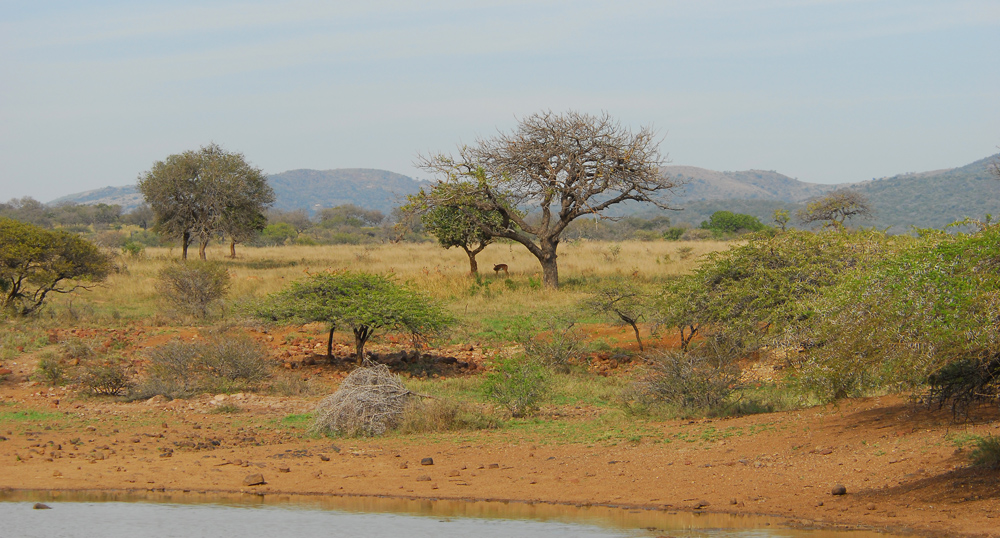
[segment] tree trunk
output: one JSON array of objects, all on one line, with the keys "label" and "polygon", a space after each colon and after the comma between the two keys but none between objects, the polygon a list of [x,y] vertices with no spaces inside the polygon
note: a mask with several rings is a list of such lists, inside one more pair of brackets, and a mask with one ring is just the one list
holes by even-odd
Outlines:
[{"label": "tree trunk", "polygon": [[182,260],[187,260],[188,247],[190,243],[190,232],[185,231],[182,235]]},{"label": "tree trunk", "polygon": [[202,240],[199,244],[199,256],[200,260],[204,261],[207,259],[206,254],[206,250],[208,242],[207,240]]},{"label": "tree trunk", "polygon": [[356,358],[357,364],[361,366],[364,356],[364,348],[367,340],[371,333],[371,331],[367,326],[362,326],[352,330],[355,336]]},{"label": "tree trunk", "polygon": [[639,346],[640,350],[640,351],[644,351],[644,348],[641,339],[640,340],[639,330],[635,322],[629,322],[635,333],[635,336]]},{"label": "tree trunk", "polygon": [[470,267],[470,275],[474,276],[478,274],[478,264],[476,259],[476,255],[480,250],[473,251],[468,249],[466,246],[462,245],[461,247],[466,253],[469,259]]},{"label": "tree trunk", "polygon": [[230,250],[230,258],[235,260],[236,256],[236,251],[235,249],[236,241],[235,239],[231,239]]},{"label": "tree trunk", "polygon": [[332,342],[334,334],[335,326],[331,326],[329,333],[327,349],[327,359],[329,363],[333,364],[332,346]]}]

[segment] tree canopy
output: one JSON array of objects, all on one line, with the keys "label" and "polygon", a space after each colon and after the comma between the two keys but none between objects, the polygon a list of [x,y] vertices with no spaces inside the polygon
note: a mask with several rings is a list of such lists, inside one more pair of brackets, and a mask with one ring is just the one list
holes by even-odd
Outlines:
[{"label": "tree canopy", "polygon": [[0,309],[22,316],[34,313],[41,307],[50,293],[70,293],[78,289],[89,289],[91,284],[104,280],[111,268],[110,260],[94,244],[67,232],[46,230],[40,227],[0,216]]},{"label": "tree canopy", "polygon": [[713,213],[708,221],[703,221],[699,227],[721,233],[733,233],[756,232],[767,228],[757,217],[747,214],[735,213],[723,210]]},{"label": "tree canopy", "polygon": [[[441,177],[434,188],[414,196],[428,207],[446,206],[474,208],[488,215],[499,213],[499,223],[478,219],[472,211],[465,212],[485,232],[493,236],[511,239],[525,246],[541,263],[545,286],[558,287],[557,248],[563,232],[573,220],[585,215],[600,215],[609,207],[627,201],[650,202],[660,207],[667,208],[663,195],[678,185],[661,174],[660,167],[664,162],[654,131],[647,126],[634,133],[607,115],[595,116],[570,111],[563,114],[548,112],[536,113],[521,120],[513,133],[501,133],[491,139],[479,139],[475,145],[461,147],[457,156],[438,154],[421,157],[417,164]],[[526,215],[519,214],[514,208],[528,211]]]},{"label": "tree canopy", "polygon": [[267,224],[264,211],[275,201],[274,193],[262,171],[246,162],[243,154],[230,152],[213,143],[198,150],[171,155],[165,161],[157,161],[152,168],[139,177],[138,186],[155,217],[154,230],[168,237],[180,238],[182,247],[182,258],[186,260],[188,245],[196,238],[199,242],[199,257],[205,260],[205,249],[212,236],[219,233],[227,233],[232,239],[232,254],[235,255],[235,243],[244,240]]},{"label": "tree canopy", "polygon": [[845,221],[857,217],[868,219],[873,217],[874,211],[865,195],[857,191],[846,189],[841,189],[829,193],[808,203],[806,207],[797,212],[797,217],[802,224],[810,224],[818,222],[824,223],[824,227],[840,230],[845,229]]},{"label": "tree canopy", "polygon": [[346,271],[313,274],[268,297],[256,307],[255,316],[276,321],[322,322],[331,324],[327,350],[328,357],[332,357],[332,337],[338,325],[350,327],[354,335],[356,360],[360,363],[364,357],[364,348],[369,338],[379,330],[406,331],[417,343],[440,332],[453,322],[452,317],[436,302],[407,286],[397,284],[390,276]]}]

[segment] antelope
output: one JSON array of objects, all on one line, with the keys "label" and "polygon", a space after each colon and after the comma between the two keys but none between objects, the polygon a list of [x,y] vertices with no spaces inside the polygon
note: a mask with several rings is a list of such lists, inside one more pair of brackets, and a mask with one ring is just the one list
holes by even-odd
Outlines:
[{"label": "antelope", "polygon": [[504,272],[506,277],[509,277],[508,267],[507,264],[496,264],[493,268],[496,278],[497,276],[498,278],[500,270]]}]

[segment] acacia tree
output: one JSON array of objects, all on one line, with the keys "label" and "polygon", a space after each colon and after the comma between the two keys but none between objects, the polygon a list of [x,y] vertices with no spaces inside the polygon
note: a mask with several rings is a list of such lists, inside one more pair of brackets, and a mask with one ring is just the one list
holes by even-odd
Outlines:
[{"label": "acacia tree", "polygon": [[[499,212],[482,210],[475,206],[439,205],[427,205],[421,195],[408,196],[409,203],[401,208],[405,216],[419,214],[421,223],[426,231],[437,238],[440,245],[446,249],[457,246],[463,249],[469,258],[470,274],[474,275],[478,274],[477,255],[497,238],[491,231],[502,226],[502,216]],[[480,223],[487,223],[482,227]],[[516,212],[513,208],[508,210]]]},{"label": "acacia tree", "polygon": [[845,227],[845,221],[854,217],[869,219],[873,217],[874,212],[866,196],[859,192],[853,190],[841,189],[829,193],[807,204],[807,206],[797,212],[797,217],[802,224],[810,224],[823,221],[825,227],[842,231]]},{"label": "acacia tree", "polygon": [[646,314],[650,307],[650,297],[643,289],[634,282],[621,278],[617,278],[599,288],[584,304],[590,310],[596,313],[610,317],[616,322],[630,326],[634,332],[640,351],[644,350],[637,325]]},{"label": "acacia tree", "polygon": [[41,307],[50,293],[66,294],[79,289],[90,289],[91,284],[105,279],[111,267],[110,260],[93,244],[75,235],[60,231],[52,231],[11,219],[0,217],[0,302],[0,309],[24,316],[34,313]]},{"label": "acacia tree", "polygon": [[274,192],[268,185],[262,171],[246,162],[243,154],[227,152],[214,143],[199,149],[169,156],[165,161],[157,161],[150,170],[139,176],[138,187],[152,210],[155,218],[154,230],[166,236],[181,239],[182,259],[187,259],[188,246],[196,238],[199,242],[199,257],[204,261],[207,244],[214,235],[220,232],[229,233],[234,239],[230,251],[235,252],[235,238],[245,238],[250,229],[263,228],[264,212],[274,201]]},{"label": "acacia tree", "polygon": [[432,300],[408,287],[397,284],[388,276],[366,273],[341,272],[335,273],[326,272],[311,275],[305,279],[295,282],[288,288],[271,295],[256,308],[254,314],[258,317],[275,321],[322,322],[330,324],[327,352],[328,359],[332,360],[332,339],[338,324],[350,327],[355,339],[355,356],[358,363],[362,361],[367,340],[378,330],[401,330],[409,333],[418,342],[441,331],[453,322],[451,316]]},{"label": "acacia tree", "polygon": [[[414,199],[431,208],[440,206],[460,208],[484,233],[513,240],[525,246],[538,260],[542,267],[545,286],[558,288],[557,248],[565,228],[576,218],[586,215],[600,216],[607,208],[628,200],[652,203],[662,208],[668,208],[661,195],[678,185],[661,174],[660,167],[664,162],[653,130],[647,126],[634,133],[606,114],[595,116],[570,111],[563,114],[548,112],[536,113],[521,120],[513,133],[501,133],[490,139],[481,139],[473,146],[462,146],[456,156],[441,154],[420,157],[417,165],[442,177],[433,188],[416,194]],[[499,214],[499,222],[492,222],[477,216],[478,211],[486,215]],[[527,216],[514,210],[535,207]]]}]

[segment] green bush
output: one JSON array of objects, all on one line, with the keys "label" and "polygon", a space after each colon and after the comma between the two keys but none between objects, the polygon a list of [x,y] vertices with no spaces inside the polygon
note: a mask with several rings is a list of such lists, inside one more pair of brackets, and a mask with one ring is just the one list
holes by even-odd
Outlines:
[{"label": "green bush", "polygon": [[1000,469],[1000,437],[992,435],[988,435],[985,437],[977,437],[975,440],[975,446],[973,450],[970,454],[970,458],[974,466],[995,470]]},{"label": "green bush", "polygon": [[683,227],[672,227],[663,233],[662,237],[666,240],[673,241],[679,241],[687,229]]},{"label": "green bush", "polygon": [[48,352],[39,359],[36,369],[32,377],[37,381],[53,386],[57,386],[65,384],[68,380],[66,368],[55,358]]},{"label": "green bush", "polygon": [[575,319],[569,313],[544,314],[535,319],[525,318],[524,322],[517,325],[514,340],[522,346],[526,355],[533,360],[560,371],[568,371],[572,359],[580,359],[586,356],[591,350],[590,344],[577,326]]},{"label": "green bush", "polygon": [[513,417],[521,417],[529,415],[536,411],[545,394],[549,384],[549,377],[544,367],[522,356],[518,357],[501,359],[494,362],[491,371],[486,375],[482,387],[482,392],[487,399],[502,407]]},{"label": "green bush", "polygon": [[708,221],[702,221],[700,228],[713,231],[718,234],[734,234],[763,231],[766,227],[758,218],[752,215],[736,213],[724,210],[713,213]]},{"label": "green bush", "polygon": [[221,310],[222,301],[228,291],[230,284],[230,278],[225,266],[216,263],[197,261],[171,264],[159,272],[159,290],[163,298],[179,312],[202,318],[207,317],[214,310]]},{"label": "green bush", "polygon": [[242,335],[220,334],[204,342],[186,342],[174,340],[148,351],[148,364],[145,377],[134,393],[133,398],[147,398],[158,394],[173,398],[182,398],[205,392],[231,392],[243,390],[255,390],[262,382],[270,377],[273,369],[265,348],[250,337]]}]

